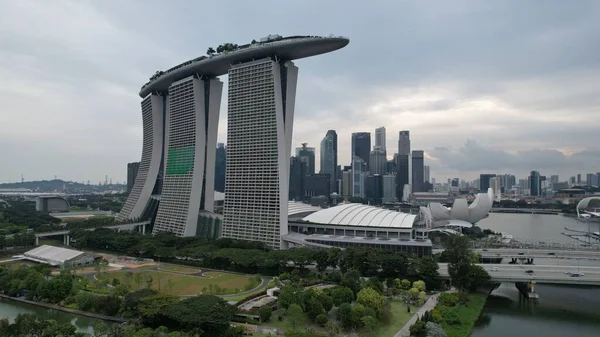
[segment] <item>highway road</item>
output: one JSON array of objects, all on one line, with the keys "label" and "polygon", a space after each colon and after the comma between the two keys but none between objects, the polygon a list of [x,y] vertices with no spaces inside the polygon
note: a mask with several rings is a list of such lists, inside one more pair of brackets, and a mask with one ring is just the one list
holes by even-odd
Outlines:
[{"label": "highway road", "polygon": [[[595,250],[591,249],[587,250],[571,250],[549,249],[537,249],[515,248],[491,248],[487,249],[474,249],[475,252],[486,258],[535,258],[566,259],[595,260],[600,261],[600,250]],[[444,249],[434,249],[433,254],[441,253]]]},{"label": "highway road", "polygon": [[[537,283],[585,285],[596,285],[600,286],[600,267],[587,267],[567,266],[545,265],[528,265],[506,264],[479,264],[490,273],[492,281],[505,282],[525,282],[534,281]],[[449,277],[448,271],[448,267],[446,263],[439,263],[439,272],[442,277]],[[573,277],[569,274],[574,272],[584,273],[582,277]],[[526,273],[527,270],[534,270],[531,274]]]}]

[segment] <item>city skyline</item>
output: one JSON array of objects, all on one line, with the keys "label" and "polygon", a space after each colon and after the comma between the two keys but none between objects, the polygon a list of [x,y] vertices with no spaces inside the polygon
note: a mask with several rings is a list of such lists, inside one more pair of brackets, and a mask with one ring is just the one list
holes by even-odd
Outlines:
[{"label": "city skyline", "polygon": [[[5,103],[0,118],[0,144],[10,158],[0,171],[0,182],[19,181],[22,173],[28,180],[51,179],[56,176],[75,181],[97,181],[108,174],[115,181],[126,181],[126,164],[138,160],[142,142],[138,89],[156,69],[166,69],[181,60],[204,54],[206,47],[229,41],[243,41],[272,33],[329,32],[347,35],[353,41],[342,58],[332,62],[330,58],[298,60],[297,65],[306,70],[299,79],[292,148],[305,141],[317,147],[327,129],[337,130],[339,165],[350,165],[350,134],[386,126],[388,160],[396,153],[398,131],[411,130],[412,148],[423,149],[432,177],[457,177],[471,181],[483,172],[509,172],[523,179],[532,170],[567,177],[599,171],[600,152],[596,140],[597,126],[589,121],[598,109],[596,79],[600,73],[595,36],[600,24],[595,18],[600,5],[595,2],[552,2],[540,9],[536,4],[513,1],[498,3],[475,3],[465,7],[442,3],[434,7],[415,2],[382,5],[349,4],[348,13],[370,13],[364,17],[365,27],[357,27],[351,16],[330,16],[339,10],[335,4],[320,4],[318,13],[309,5],[298,3],[276,8],[258,3],[250,7],[217,3],[201,4],[183,1],[168,7],[129,2],[104,1],[92,3],[22,1],[6,3],[0,16],[3,23],[0,36],[6,43],[0,46],[0,96]],[[217,16],[198,21],[195,15],[200,9],[227,13],[232,23],[223,30],[200,35],[196,33],[220,25]],[[227,105],[222,99],[217,142],[227,141]],[[251,18],[267,9],[274,11],[267,21],[249,25]],[[150,19],[157,29],[150,34],[146,25]],[[497,17],[512,17],[514,22],[498,22]],[[372,41],[402,41],[401,45],[390,43],[376,43]],[[542,14],[530,17],[531,10],[542,10]],[[372,54],[378,50],[378,62],[372,62]],[[56,17],[70,18],[56,25]],[[306,20],[315,16],[324,20]]]}]

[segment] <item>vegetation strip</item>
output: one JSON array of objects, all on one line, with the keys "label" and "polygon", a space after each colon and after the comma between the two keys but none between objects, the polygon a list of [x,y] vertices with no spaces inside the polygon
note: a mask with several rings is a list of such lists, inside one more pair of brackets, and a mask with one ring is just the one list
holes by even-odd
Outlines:
[{"label": "vegetation strip", "polygon": [[63,306],[41,302],[30,301],[25,299],[14,297],[8,296],[0,293],[0,298],[2,298],[10,300],[29,304],[50,309],[56,310],[88,317],[108,321],[122,323],[129,321],[119,317],[103,315],[75,309],[69,308]]}]

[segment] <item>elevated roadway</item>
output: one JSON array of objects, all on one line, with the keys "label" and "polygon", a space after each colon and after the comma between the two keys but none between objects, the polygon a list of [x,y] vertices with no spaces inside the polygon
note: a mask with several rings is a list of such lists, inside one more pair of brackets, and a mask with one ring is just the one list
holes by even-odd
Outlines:
[{"label": "elevated roadway", "polygon": [[[530,282],[552,284],[587,285],[600,286],[600,267],[581,267],[565,266],[543,265],[522,265],[500,264],[480,264],[483,268],[487,270],[491,277],[491,281],[500,282]],[[441,277],[445,278],[449,278],[448,267],[448,263],[439,263],[439,272]],[[575,272],[582,273],[585,275],[578,277],[574,277],[570,274]],[[532,269],[533,273],[527,273],[527,271]]]},{"label": "elevated roadway", "polygon": [[482,258],[500,258],[532,259],[536,258],[565,259],[594,260],[600,260],[600,250],[577,250],[543,249],[530,249],[508,248],[496,248],[492,249],[475,249],[474,251],[482,256]]},{"label": "elevated roadway", "polygon": [[[115,229],[119,231],[124,230],[133,230],[141,226],[141,230],[144,234],[146,226],[150,224],[150,220],[146,220],[148,221],[144,221],[133,223],[123,224],[119,224],[107,226],[84,228],[82,229],[89,231],[93,231],[99,228]],[[66,229],[64,230],[55,231],[49,232],[39,232],[34,234],[36,238],[36,245],[39,245],[39,238],[49,237],[54,236],[63,236],[63,245],[69,245],[70,241],[70,232],[74,229]]]}]

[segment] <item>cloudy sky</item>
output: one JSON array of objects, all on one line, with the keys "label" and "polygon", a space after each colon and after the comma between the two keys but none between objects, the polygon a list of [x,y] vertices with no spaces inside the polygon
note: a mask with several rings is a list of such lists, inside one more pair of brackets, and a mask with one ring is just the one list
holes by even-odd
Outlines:
[{"label": "cloudy sky", "polygon": [[[316,148],[328,129],[338,130],[340,165],[350,162],[350,133],[386,126],[389,157],[397,150],[398,130],[411,130],[412,148],[425,150],[432,177],[443,179],[449,177],[476,178],[480,172],[509,173],[522,177],[533,168],[544,174],[560,174],[563,180],[577,173],[600,172],[600,1],[586,1],[441,1],[298,1],[172,1],[0,0],[0,176],[0,182],[17,181],[23,173],[27,181],[57,177],[69,180],[98,182],[107,175],[120,182],[126,178],[126,163],[140,159],[142,135],[139,89],[151,74],[204,54],[207,48],[227,41],[242,44],[273,33],[284,35],[344,35],[352,41],[343,50],[295,62],[300,69],[293,140],[294,147],[305,141]],[[219,141],[226,142],[227,105],[222,101]]]}]

